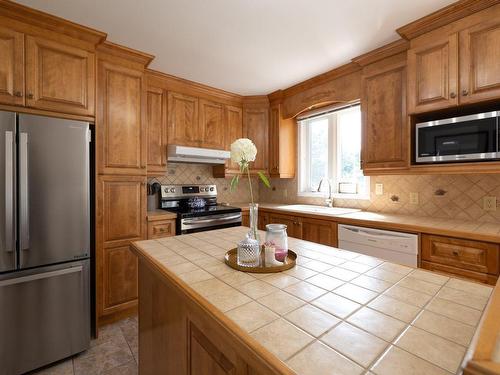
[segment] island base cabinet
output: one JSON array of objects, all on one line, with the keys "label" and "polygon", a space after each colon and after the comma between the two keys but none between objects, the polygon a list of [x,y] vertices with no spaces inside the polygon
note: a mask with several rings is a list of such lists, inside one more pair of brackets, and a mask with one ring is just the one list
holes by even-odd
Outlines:
[{"label": "island base cabinet", "polygon": [[190,292],[177,283],[175,277],[168,275],[144,258],[139,257],[139,375],[239,375],[294,374],[271,356],[267,358],[259,357],[243,337],[247,335],[229,319],[202,300],[197,294]]}]

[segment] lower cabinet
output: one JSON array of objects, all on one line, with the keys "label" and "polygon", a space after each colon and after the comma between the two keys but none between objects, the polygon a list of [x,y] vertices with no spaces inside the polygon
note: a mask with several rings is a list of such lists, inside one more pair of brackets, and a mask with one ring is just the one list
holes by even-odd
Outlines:
[{"label": "lower cabinet", "polygon": [[176,223],[175,219],[171,220],[164,220],[152,221],[148,222],[148,234],[147,238],[152,239],[168,237],[175,235],[176,227]]},{"label": "lower cabinet", "polygon": [[242,226],[250,227],[250,215],[249,211],[242,211]]}]

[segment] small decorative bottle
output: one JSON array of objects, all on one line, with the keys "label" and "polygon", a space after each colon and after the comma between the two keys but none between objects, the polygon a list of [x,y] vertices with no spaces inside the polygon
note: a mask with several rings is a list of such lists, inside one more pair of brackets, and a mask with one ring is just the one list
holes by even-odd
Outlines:
[{"label": "small decorative bottle", "polygon": [[275,259],[280,262],[284,262],[288,253],[288,249],[287,226],[283,224],[267,224],[266,227],[266,243],[270,244],[274,244]]}]

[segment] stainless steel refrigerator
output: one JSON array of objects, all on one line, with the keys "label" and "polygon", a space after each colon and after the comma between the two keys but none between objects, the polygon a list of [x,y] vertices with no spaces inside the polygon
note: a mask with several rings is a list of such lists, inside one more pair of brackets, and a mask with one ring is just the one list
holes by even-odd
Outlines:
[{"label": "stainless steel refrigerator", "polygon": [[89,123],[39,116],[0,111],[0,375],[20,374],[72,355],[88,348],[90,343],[90,134]]}]

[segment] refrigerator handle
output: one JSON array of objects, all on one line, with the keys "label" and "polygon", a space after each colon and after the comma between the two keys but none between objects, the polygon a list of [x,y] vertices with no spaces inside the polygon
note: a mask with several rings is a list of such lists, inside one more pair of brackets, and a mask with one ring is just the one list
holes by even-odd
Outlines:
[{"label": "refrigerator handle", "polygon": [[29,184],[28,177],[28,134],[22,131],[20,134],[20,174],[20,250],[29,250],[29,212],[28,189]]},{"label": "refrigerator handle", "polygon": [[5,252],[13,252],[13,236],[14,214],[14,200],[13,189],[14,171],[13,148],[14,139],[13,136],[13,131],[6,131],[5,134]]}]

